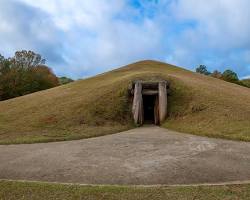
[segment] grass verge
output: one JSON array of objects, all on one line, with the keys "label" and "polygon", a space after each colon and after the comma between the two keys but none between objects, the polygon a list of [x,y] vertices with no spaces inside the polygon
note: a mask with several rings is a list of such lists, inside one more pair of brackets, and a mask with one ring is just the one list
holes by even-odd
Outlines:
[{"label": "grass verge", "polygon": [[166,200],[170,199],[187,200],[191,199],[200,200],[198,199],[207,200],[245,200],[250,199],[250,184],[236,185],[212,186],[186,186],[152,187],[118,186],[86,186],[43,183],[38,183],[11,181],[0,181],[0,200],[15,200],[17,199],[22,200],[26,199],[33,200],[40,200],[44,199],[49,200],[60,200],[58,199],[71,200],[75,199],[82,200],[92,200],[96,199],[107,200]]}]

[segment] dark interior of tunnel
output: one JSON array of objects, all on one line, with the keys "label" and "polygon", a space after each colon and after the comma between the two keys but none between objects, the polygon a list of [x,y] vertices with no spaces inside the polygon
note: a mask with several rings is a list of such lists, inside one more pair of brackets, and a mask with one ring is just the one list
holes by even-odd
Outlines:
[{"label": "dark interior of tunnel", "polygon": [[144,117],[144,123],[149,124],[153,124],[155,123],[154,116],[154,109],[156,101],[156,96],[154,95],[143,95],[143,101]]}]

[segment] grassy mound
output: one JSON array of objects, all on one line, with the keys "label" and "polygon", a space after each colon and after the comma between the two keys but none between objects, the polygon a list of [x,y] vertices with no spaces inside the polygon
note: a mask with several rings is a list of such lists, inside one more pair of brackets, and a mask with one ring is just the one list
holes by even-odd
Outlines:
[{"label": "grassy mound", "polygon": [[163,125],[164,127],[183,132],[214,137],[250,141],[250,89],[210,77],[205,76],[164,63],[152,61],[141,61],[97,76],[58,87],[9,100],[0,102],[0,143],[24,143],[54,141],[75,139],[91,137],[109,134],[128,129],[134,127],[131,116],[131,101],[128,94],[128,86],[134,79],[150,80],[167,79],[170,83],[171,90],[168,107],[169,117]]}]

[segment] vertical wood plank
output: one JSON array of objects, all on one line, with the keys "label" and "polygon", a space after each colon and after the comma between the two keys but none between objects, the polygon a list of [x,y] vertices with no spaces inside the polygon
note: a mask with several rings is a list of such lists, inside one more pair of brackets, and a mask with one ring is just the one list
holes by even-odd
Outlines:
[{"label": "vertical wood plank", "polygon": [[138,82],[135,83],[134,93],[133,106],[132,108],[133,116],[135,124],[137,124],[142,125],[143,123],[143,107],[142,90],[142,83]]},{"label": "vertical wood plank", "polygon": [[159,82],[159,119],[160,123],[164,122],[166,118],[167,114],[167,95],[166,82]]}]

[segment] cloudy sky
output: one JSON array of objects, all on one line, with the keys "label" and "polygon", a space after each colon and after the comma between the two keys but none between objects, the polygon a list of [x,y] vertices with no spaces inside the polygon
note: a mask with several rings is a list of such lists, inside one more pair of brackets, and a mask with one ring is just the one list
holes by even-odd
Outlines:
[{"label": "cloudy sky", "polygon": [[65,75],[76,79],[103,72],[118,66],[145,59],[154,59],[181,66],[188,69],[194,70],[197,65],[204,64],[211,70],[218,69],[222,71],[229,67],[238,73],[240,77],[250,76],[250,0],[244,0],[116,0],[0,0],[0,53],[6,57],[13,56],[14,52],[21,49],[32,50],[44,56],[48,64],[58,76]]}]

